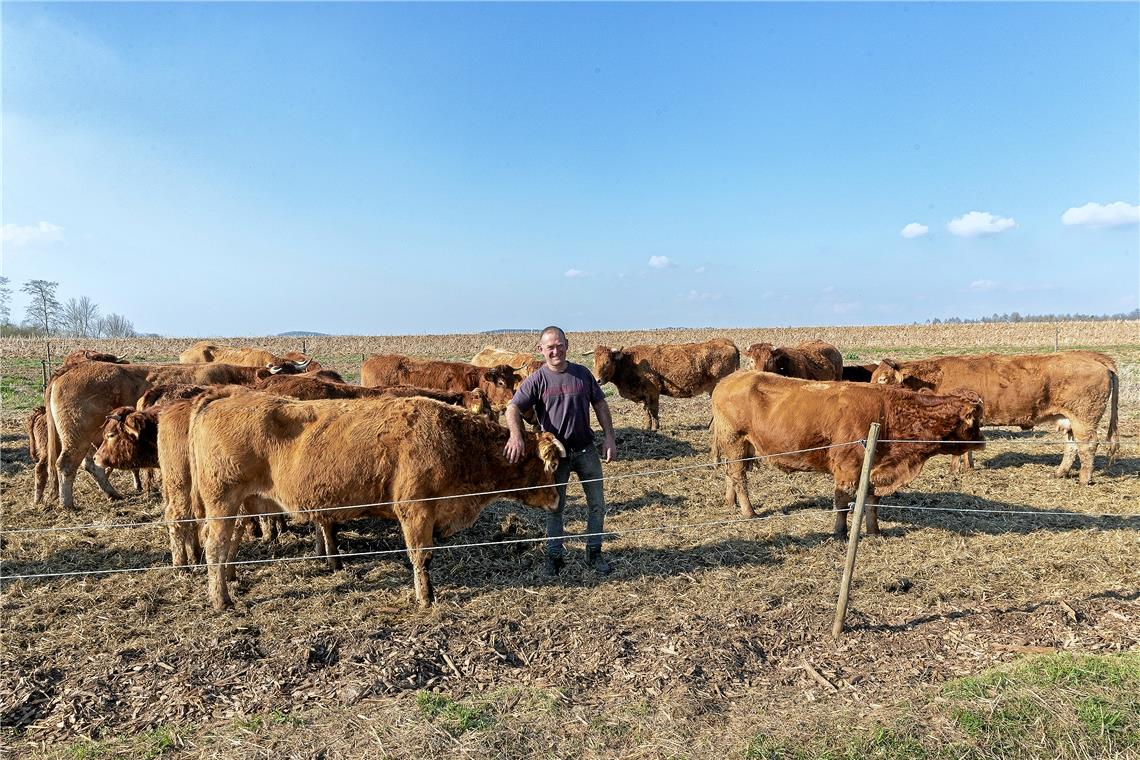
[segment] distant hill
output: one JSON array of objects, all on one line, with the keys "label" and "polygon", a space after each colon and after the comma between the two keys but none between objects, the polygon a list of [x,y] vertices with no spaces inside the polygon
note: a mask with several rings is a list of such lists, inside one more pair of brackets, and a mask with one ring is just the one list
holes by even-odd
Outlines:
[{"label": "distant hill", "polygon": [[290,331],[277,334],[275,337],[329,337],[329,335],[324,333],[309,331]]},{"label": "distant hill", "polygon": [[503,328],[501,329],[485,330],[478,334],[512,333],[537,333],[539,328]]}]

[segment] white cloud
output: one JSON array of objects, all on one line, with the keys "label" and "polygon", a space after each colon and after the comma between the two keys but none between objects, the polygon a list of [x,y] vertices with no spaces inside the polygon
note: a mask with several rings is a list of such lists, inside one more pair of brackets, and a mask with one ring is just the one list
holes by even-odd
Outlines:
[{"label": "white cloud", "polygon": [[57,225],[42,221],[37,224],[21,226],[14,224],[5,224],[0,231],[0,239],[4,244],[19,248],[41,244],[58,243],[63,241],[63,228]]},{"label": "white cloud", "polygon": [[923,236],[927,234],[929,230],[928,226],[915,222],[913,222],[906,225],[901,231],[901,236],[909,239]]},{"label": "white cloud", "polygon": [[998,217],[989,212],[972,211],[949,222],[947,228],[952,234],[963,237],[972,237],[997,234],[1017,226],[1014,219]]},{"label": "white cloud", "polygon": [[835,286],[829,286],[824,287],[821,292],[825,294],[830,294],[835,292],[836,290]]},{"label": "white cloud", "polygon": [[1092,202],[1080,207],[1072,207],[1065,211],[1061,218],[1063,224],[1068,225],[1086,226],[1094,228],[1113,227],[1140,223],[1140,206],[1134,206],[1121,201],[1102,205]]},{"label": "white cloud", "polygon": [[694,271],[697,274],[702,274],[706,272],[707,271],[707,267],[702,265],[695,268]]},{"label": "white cloud", "polygon": [[991,280],[980,279],[982,280],[976,280],[970,283],[969,289],[975,291],[986,291],[991,290],[998,284]]},{"label": "white cloud", "polygon": [[648,262],[651,267],[656,268],[666,268],[673,265],[670,259],[666,256],[651,256]]},{"label": "white cloud", "polygon": [[850,302],[837,302],[832,304],[831,307],[832,311],[837,314],[846,314],[861,309],[861,302],[855,301]]},{"label": "white cloud", "polygon": [[682,298],[689,301],[700,301],[717,300],[721,298],[722,294],[718,292],[714,293],[710,292],[699,292],[695,290],[690,290],[687,294],[683,294]]},{"label": "white cloud", "polygon": [[564,273],[564,276],[568,278],[579,278],[587,276],[586,272],[573,268],[571,268]]}]

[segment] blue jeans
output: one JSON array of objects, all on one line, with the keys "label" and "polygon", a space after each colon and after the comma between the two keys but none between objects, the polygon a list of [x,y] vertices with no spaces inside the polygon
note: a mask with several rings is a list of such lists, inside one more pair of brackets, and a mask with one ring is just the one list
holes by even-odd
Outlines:
[{"label": "blue jeans", "polygon": [[[596,446],[590,443],[585,449],[574,451],[568,450],[567,456],[561,459],[554,475],[558,500],[556,512],[548,513],[546,520],[547,549],[549,556],[560,557],[564,554],[563,512],[565,505],[567,484],[571,472],[576,473],[580,481],[593,480],[582,484],[588,504],[587,534],[601,533],[604,528],[605,503],[602,481],[602,466]],[[592,535],[586,539],[587,548],[601,548],[602,536]]]}]

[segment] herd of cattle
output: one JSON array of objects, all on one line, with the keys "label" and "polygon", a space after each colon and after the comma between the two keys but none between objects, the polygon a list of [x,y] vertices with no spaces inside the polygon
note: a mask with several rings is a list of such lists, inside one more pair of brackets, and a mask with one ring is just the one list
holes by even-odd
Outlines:
[{"label": "herd of cattle", "polygon": [[[529,432],[525,459],[512,466],[502,453],[509,433],[497,420],[523,377],[543,366],[534,356],[484,349],[469,363],[377,354],[363,360],[360,385],[352,385],[304,355],[222,347],[202,341],[171,364],[131,364],[111,355],[76,350],[52,376],[44,391],[45,404],[28,419],[29,447],[35,466],[35,501],[56,493],[64,509],[74,508],[73,482],[81,463],[111,498],[122,498],[106,477],[106,469],[135,470],[159,470],[173,565],[208,564],[209,599],[219,609],[230,606],[231,561],[245,531],[272,537],[286,513],[315,526],[317,553],[338,569],[335,525],[365,515],[397,520],[404,536],[419,604],[429,605],[434,597],[428,572],[433,540],[470,526],[496,491],[534,507],[554,509],[553,476],[563,448],[550,433]],[[1111,357],[1086,350],[1037,355],[976,355],[844,367],[839,350],[821,340],[783,349],[761,342],[745,350],[755,369],[740,370],[740,350],[729,340],[597,349],[592,358],[598,382],[613,383],[621,397],[644,404],[648,430],[659,429],[659,398],[711,394],[713,459],[726,466],[726,504],[754,516],[745,476],[759,456],[784,470],[830,473],[834,480],[837,535],[842,535],[864,455],[859,442],[874,421],[881,425],[868,502],[867,530],[878,533],[875,500],[909,484],[934,454],[963,457],[984,444],[980,426],[1056,423],[1069,440],[1055,476],[1067,474],[1079,452],[1081,484],[1090,484],[1100,422],[1107,411],[1109,463],[1118,454],[1118,371]]]}]

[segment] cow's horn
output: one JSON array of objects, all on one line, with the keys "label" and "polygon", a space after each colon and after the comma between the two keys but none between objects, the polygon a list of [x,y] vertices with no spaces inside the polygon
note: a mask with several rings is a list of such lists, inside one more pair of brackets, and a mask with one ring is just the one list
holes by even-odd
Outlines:
[{"label": "cow's horn", "polygon": [[280,373],[283,369],[282,367],[273,365],[268,363],[267,368],[270,373],[274,375]]},{"label": "cow's horn", "polygon": [[303,370],[311,363],[312,359],[311,357],[302,362],[296,361],[292,362],[295,367]]},{"label": "cow's horn", "polygon": [[113,413],[106,415],[106,419],[113,419],[117,421],[122,422],[123,421],[123,417],[121,413]]}]

